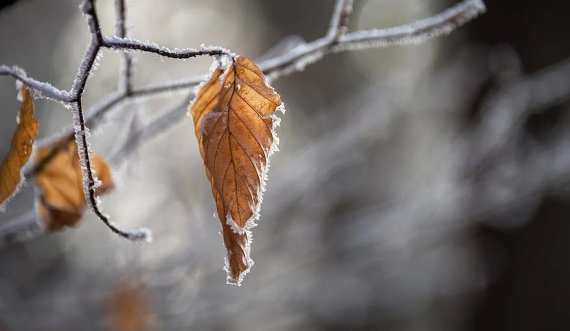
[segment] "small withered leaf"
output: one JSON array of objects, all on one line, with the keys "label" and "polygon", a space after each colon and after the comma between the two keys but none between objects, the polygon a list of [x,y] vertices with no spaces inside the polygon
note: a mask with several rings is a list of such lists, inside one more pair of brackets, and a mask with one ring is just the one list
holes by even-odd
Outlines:
[{"label": "small withered leaf", "polygon": [[120,281],[117,285],[111,292],[108,299],[107,310],[107,315],[111,330],[118,331],[148,331],[155,330],[156,321],[155,320],[155,314],[151,306],[150,296],[145,286],[135,281]]},{"label": "small withered leaf", "polygon": [[277,110],[285,111],[280,97],[267,82],[263,73],[253,62],[243,56],[239,56],[231,61],[227,68],[215,68],[210,79],[201,86],[189,110],[194,120],[195,132],[215,201],[218,215],[223,227],[224,240],[228,253],[228,282],[238,284],[253,263],[249,256],[251,236],[249,229],[253,227],[258,218],[269,164],[269,157],[277,148],[278,139],[274,130],[279,123],[279,119],[276,115]]},{"label": "small withered leaf", "polygon": [[[39,214],[44,221],[48,230],[53,231],[59,230],[66,226],[72,227],[80,220],[86,210],[86,203],[83,188],[83,177],[76,144],[71,141],[65,145],[45,148],[38,148],[35,158],[36,165],[40,165],[35,177],[36,183],[39,190],[37,205]],[[96,175],[101,184],[97,190],[97,194],[104,194],[113,188],[113,182],[110,168],[100,156],[92,155],[92,162]]]},{"label": "small withered leaf", "polygon": [[34,107],[33,100],[29,91],[24,85],[21,90],[22,99],[22,103],[17,120],[18,124],[13,135],[10,149],[3,159],[0,168],[0,206],[14,195],[22,181],[21,170],[28,161],[32,153],[33,145],[38,135],[39,129],[39,121],[33,118],[34,112]]}]

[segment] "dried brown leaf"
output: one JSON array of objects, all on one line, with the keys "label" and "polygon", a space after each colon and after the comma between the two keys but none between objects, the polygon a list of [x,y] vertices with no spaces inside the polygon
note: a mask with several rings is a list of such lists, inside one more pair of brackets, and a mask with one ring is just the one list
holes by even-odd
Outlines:
[{"label": "dried brown leaf", "polygon": [[283,106],[279,96],[267,82],[263,73],[255,64],[245,57],[240,56],[232,60],[225,71],[218,67],[214,70],[210,79],[200,87],[198,94],[189,111],[193,118],[200,150],[211,186],[219,217],[223,227],[224,239],[228,253],[228,282],[239,284],[253,263],[249,257],[249,243],[252,235],[248,230],[255,225],[255,221],[259,218],[259,210],[265,185],[266,176],[269,165],[269,157],[276,149],[278,140],[273,129],[279,124],[279,119],[275,114],[278,109],[283,111]]},{"label": "dried brown leaf", "polygon": [[34,107],[33,100],[28,89],[23,85],[21,92],[23,101],[17,119],[18,125],[13,135],[10,149],[2,161],[0,168],[0,205],[7,201],[17,190],[22,180],[21,170],[28,161],[32,153],[32,148],[39,131],[39,121],[33,118],[34,112]]},{"label": "dried brown leaf", "polygon": [[[67,145],[47,148],[39,148],[36,153],[35,161],[38,166],[36,174],[36,184],[40,191],[37,204],[40,217],[45,221],[48,231],[55,231],[67,226],[71,227],[77,224],[85,212],[86,203],[83,191],[83,178],[76,144],[70,141]],[[101,157],[93,154],[92,159],[93,167],[101,184],[97,190],[98,194],[106,193],[114,187],[110,168]]]},{"label": "dried brown leaf", "polygon": [[155,316],[151,306],[149,294],[146,288],[137,282],[130,281],[128,282],[120,282],[111,292],[108,301],[108,319],[110,324],[111,330],[118,331],[149,331],[155,329]]}]

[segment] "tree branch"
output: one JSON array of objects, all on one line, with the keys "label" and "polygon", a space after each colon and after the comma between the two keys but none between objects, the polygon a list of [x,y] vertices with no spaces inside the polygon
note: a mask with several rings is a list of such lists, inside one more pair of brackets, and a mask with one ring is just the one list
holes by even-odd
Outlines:
[{"label": "tree branch", "polygon": [[100,25],[96,11],[95,0],[84,0],[81,5],[81,8],[86,18],[89,29],[94,39],[96,39],[98,45],[102,44],[103,37],[101,32]]},{"label": "tree branch", "polygon": [[[361,38],[355,38],[356,35],[368,36],[369,44],[362,45],[357,49],[386,47],[396,44],[403,44],[406,38],[417,38],[421,36],[426,39],[440,35],[444,29],[448,33],[454,28],[474,18],[485,10],[484,4],[479,0],[466,0],[437,15],[421,21],[416,28],[414,23],[407,25],[391,28],[378,30],[370,30],[346,34],[345,29],[352,11],[352,1],[346,0],[338,0],[335,7],[327,35],[312,42],[300,45],[284,53],[263,61],[259,65],[262,70],[273,79],[297,71],[303,70],[305,66],[316,62],[325,56],[334,52],[351,50]],[[165,93],[174,92],[191,88],[203,81],[205,77],[195,77],[185,80],[180,80],[158,84],[154,84],[132,90],[128,96],[113,94],[104,99],[111,102],[99,103],[88,112],[87,121],[88,127],[95,127],[103,117],[105,113],[128,98],[150,97]],[[193,55],[199,50],[189,49],[174,52],[154,44],[140,45],[141,41],[129,40],[129,47],[147,48],[145,50],[154,52],[164,50],[172,57]],[[40,145],[61,143],[64,139],[72,139],[72,133],[70,129],[63,135],[54,136],[39,142]],[[117,38],[114,45],[118,47],[123,39]],[[215,49],[212,55],[221,55]],[[340,39],[335,45],[335,38]]]},{"label": "tree branch", "polygon": [[[448,34],[458,27],[475,18],[486,10],[484,3],[480,0],[464,0],[441,13],[431,17],[409,24],[385,29],[367,30],[342,34],[335,30],[336,24],[336,19],[331,20],[331,26],[327,35],[307,44],[301,45],[282,55],[262,62],[260,68],[273,79],[297,71],[302,71],[307,65],[317,62],[330,53],[352,50],[358,50],[374,48],[382,48],[397,45],[417,44],[442,35]],[[337,2],[337,8],[346,8],[343,1]],[[347,10],[336,9],[334,14],[343,13]],[[336,31],[337,38],[331,38],[332,31]],[[340,32],[345,28],[339,25]]]},{"label": "tree branch", "polygon": [[329,30],[327,34],[327,38],[334,41],[338,41],[339,37],[345,34],[348,30],[348,25],[350,21],[350,17],[353,11],[353,0],[338,0],[335,6],[334,10],[329,27]]},{"label": "tree branch", "polygon": [[95,176],[90,153],[90,145],[88,141],[89,132],[86,124],[81,101],[87,79],[91,71],[101,45],[102,39],[100,28],[94,4],[94,0],[85,0],[83,4],[83,9],[86,15],[92,36],[91,42],[86,52],[82,61],[72,89],[72,94],[76,96],[76,101],[73,105],[72,113],[73,113],[75,137],[78,148],[79,158],[83,174],[83,190],[87,204],[96,216],[109,228],[115,233],[125,238],[132,240],[150,240],[150,231],[146,229],[134,231],[125,231],[120,229],[109,220],[109,217],[103,214],[98,205],[98,200],[96,196],[96,189],[100,184]]},{"label": "tree branch", "polygon": [[113,36],[109,37],[105,37],[101,46],[111,49],[122,50],[134,50],[156,54],[164,57],[176,59],[185,59],[194,57],[207,55],[209,56],[232,55],[232,53],[221,47],[211,47],[199,49],[189,48],[171,50],[163,46],[160,46],[154,43],[127,38],[121,38]]},{"label": "tree branch", "polygon": [[84,117],[80,100],[75,104],[74,115],[74,122],[77,123],[75,134],[83,174],[84,182],[83,188],[87,204],[98,218],[103,221],[105,225],[115,233],[125,238],[132,240],[150,240],[150,231],[146,229],[131,231],[121,230],[109,220],[109,217],[103,214],[98,205],[98,200],[96,196],[96,190],[100,183],[96,179],[92,165],[90,154],[89,144],[87,138],[89,134],[85,125]]},{"label": "tree branch", "polygon": [[[121,65],[119,81],[119,89],[127,95],[131,94],[132,86],[132,70],[133,60],[129,52],[124,52],[121,61]],[[115,0],[116,18],[116,35],[120,38],[127,38],[126,15],[126,11],[125,0]]]},{"label": "tree branch", "polygon": [[396,45],[400,45],[417,44],[436,37],[449,34],[458,27],[470,21],[486,11],[484,3],[480,0],[464,0],[439,14],[413,23],[385,29],[379,29],[367,30],[349,33],[340,37],[338,45],[334,47],[334,51],[339,51],[385,47]]},{"label": "tree branch", "polygon": [[[21,81],[44,97],[72,105],[74,117],[74,130],[42,140],[39,145],[61,145],[75,137],[84,174],[84,190],[88,203],[93,211],[112,231],[130,239],[144,239],[148,233],[146,229],[136,232],[126,232],[115,227],[103,213],[99,210],[95,193],[96,182],[91,164],[88,137],[88,127],[97,127],[105,114],[125,100],[195,87],[204,78],[194,78],[133,89],[131,85],[132,61],[128,53],[133,50],[151,53],[170,58],[182,59],[200,56],[221,56],[234,54],[221,47],[211,47],[199,49],[188,48],[171,50],[150,42],[127,38],[125,22],[126,17],[124,0],[116,0],[117,19],[116,24],[116,36],[106,37],[102,35],[94,0],[84,0],[81,8],[86,17],[92,39],[83,58],[70,91],[59,90],[49,84],[27,77],[24,71],[17,67],[0,66],[0,75],[9,75]],[[466,0],[437,15],[411,24],[385,29],[360,31],[348,33],[348,23],[352,14],[353,0],[337,0],[326,36],[309,43],[302,44],[283,53],[261,62],[259,66],[269,78],[274,78],[298,71],[332,53],[349,50],[386,47],[403,44],[415,44],[450,32],[486,10],[482,0]],[[122,76],[119,91],[108,96],[99,103],[86,115],[83,112],[81,99],[90,73],[101,47],[125,52],[123,59]],[[166,113],[143,129],[136,145],[170,126],[183,110],[188,102]],[[113,156],[113,160],[121,160],[121,154],[133,150],[118,148],[119,154]],[[35,168],[25,174],[33,176]],[[0,225],[0,234],[4,233]],[[189,98],[194,94],[190,91]]]},{"label": "tree branch", "polygon": [[124,141],[109,158],[110,162],[117,166],[121,164],[129,157],[131,153],[135,151],[146,142],[152,139],[162,132],[164,132],[173,125],[180,122],[184,117],[189,102],[193,99],[194,95],[192,92],[183,102],[152,120],[147,124],[143,126]]},{"label": "tree branch", "polygon": [[63,90],[58,89],[53,86],[49,83],[39,81],[33,78],[28,77],[26,73],[21,67],[15,66],[0,65],[0,75],[8,75],[20,81],[30,88],[40,93],[42,97],[58,101],[69,102],[71,98],[68,92]]}]

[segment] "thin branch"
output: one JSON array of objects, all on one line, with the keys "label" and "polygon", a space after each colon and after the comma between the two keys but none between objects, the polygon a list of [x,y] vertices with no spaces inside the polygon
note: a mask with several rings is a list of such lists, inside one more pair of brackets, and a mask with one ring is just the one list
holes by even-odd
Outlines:
[{"label": "thin branch", "polygon": [[109,158],[110,162],[115,165],[119,165],[130,156],[131,153],[135,151],[146,142],[152,139],[162,132],[164,132],[173,125],[180,122],[184,117],[188,104],[193,98],[195,94],[191,93],[183,102],[152,120],[147,124],[143,126],[130,137],[123,142]]},{"label": "thin branch", "polygon": [[[21,81],[29,87],[39,93],[38,97],[43,97],[69,104],[77,102],[81,95],[91,72],[91,67],[83,65],[95,59],[101,47],[127,52],[133,50],[157,54],[164,57],[178,59],[183,59],[201,56],[217,56],[226,55],[233,56],[231,52],[221,47],[205,47],[201,49],[188,48],[171,50],[167,48],[150,42],[137,40],[130,38],[126,38],[126,28],[119,28],[119,36],[104,37],[101,32],[100,24],[97,15],[94,0],[84,0],[81,7],[84,14],[85,14],[92,37],[91,41],[85,53],[84,57],[77,73],[70,91],[60,90],[45,82],[42,82],[27,76],[24,70],[16,66],[0,65],[0,75],[9,75],[16,79]],[[125,94],[129,95],[131,90],[130,86],[131,66],[132,62],[129,58],[125,74],[126,81],[123,89]],[[124,19],[119,19],[118,25],[124,25]],[[124,6],[122,13],[119,7],[119,16],[124,14]],[[121,35],[124,31],[125,35]]]},{"label": "thin branch", "polygon": [[353,10],[353,0],[337,0],[331,20],[327,37],[328,38],[334,41],[338,41],[341,35],[343,35],[348,31],[348,27]]},{"label": "thin branch", "polygon": [[98,201],[96,195],[96,190],[99,184],[96,180],[89,151],[89,144],[87,140],[88,132],[86,127],[80,100],[75,105],[76,109],[74,109],[74,121],[79,124],[77,125],[75,134],[78,147],[80,160],[82,167],[84,182],[84,192],[87,203],[98,218],[103,221],[105,225],[111,229],[115,233],[125,238],[132,240],[149,240],[150,231],[146,229],[144,229],[133,231],[125,231],[120,229],[109,220],[109,217],[103,214],[98,205]]},{"label": "thin branch", "polygon": [[[119,88],[127,95],[129,95],[132,89],[132,70],[133,60],[129,52],[124,52],[121,61],[121,67],[119,81]],[[116,35],[121,38],[127,37],[126,16],[126,9],[125,0],[115,0],[116,16]]]},{"label": "thin branch", "polygon": [[96,179],[91,159],[88,138],[89,134],[82,107],[82,97],[89,74],[91,71],[101,45],[102,38],[94,3],[94,0],[84,0],[82,8],[86,14],[92,37],[91,42],[85,53],[72,88],[72,93],[75,97],[76,101],[72,104],[73,108],[72,113],[73,113],[75,137],[80,161],[83,174],[83,190],[87,204],[98,218],[109,228],[115,233],[125,238],[132,240],[146,240],[150,239],[150,233],[147,229],[143,229],[135,231],[125,231],[120,229],[111,222],[108,217],[101,212],[98,205],[98,200],[96,196],[96,189],[100,183]]},{"label": "thin branch", "polygon": [[115,30],[115,34],[120,37],[122,38],[126,37],[127,33],[126,24],[126,11],[125,0],[115,0],[116,21]]},{"label": "thin branch", "polygon": [[95,4],[95,0],[84,0],[82,3],[81,8],[86,17],[87,22],[88,26],[93,38],[96,39],[98,45],[101,45],[103,42],[103,38],[96,10]]},{"label": "thin branch", "polygon": [[182,90],[188,90],[188,89],[196,86],[203,81],[204,81],[205,77],[195,78],[180,80],[157,84],[152,84],[136,89],[132,94],[133,97],[137,97],[150,96],[164,93],[175,92]]},{"label": "thin branch", "polygon": [[24,70],[18,66],[14,66],[0,65],[0,75],[8,75],[24,83],[25,85],[34,90],[40,92],[42,97],[58,101],[62,101],[66,102],[72,100],[68,92],[63,90],[58,89],[50,84],[46,82],[42,82],[37,80],[33,78],[28,77]]},{"label": "thin branch", "polygon": [[93,37],[86,51],[80,64],[79,69],[77,73],[71,90],[71,95],[73,96],[72,103],[76,103],[81,98],[91,71],[95,62],[96,58],[101,46],[95,37]]},{"label": "thin branch", "polygon": [[160,46],[154,43],[130,38],[121,38],[113,36],[109,37],[105,37],[101,46],[111,49],[120,50],[134,50],[156,54],[164,57],[176,59],[185,59],[205,55],[209,56],[232,55],[232,53],[221,47],[212,47],[199,49],[189,48],[171,50],[163,46]]},{"label": "thin branch", "polygon": [[[302,44],[295,48],[259,63],[259,66],[265,74],[275,78],[290,73],[303,70],[307,65],[317,62],[330,53],[360,49],[381,48],[397,45],[416,44],[449,33],[485,12],[485,4],[480,0],[465,0],[441,13],[414,23],[385,29],[369,30],[346,33],[347,26],[352,10],[352,0],[339,0],[336,4],[327,34],[323,37],[308,43]],[[151,85],[139,89],[139,95],[148,95],[174,91],[180,89],[192,88],[204,80],[200,77],[158,84]]]},{"label": "thin branch", "polygon": [[398,45],[417,44],[432,38],[448,34],[457,28],[472,20],[487,10],[484,4],[481,0],[464,0],[439,14],[413,23],[385,29],[380,29],[366,30],[349,33],[340,37],[338,45],[334,49],[334,51],[339,51],[393,46]]},{"label": "thin branch", "polygon": [[[448,33],[478,16],[485,11],[484,3],[480,0],[465,0],[458,4],[439,14],[415,23],[391,28],[343,33],[351,13],[351,1],[345,0],[338,0],[336,7],[327,35],[312,42],[300,45],[287,52],[261,62],[259,65],[266,75],[270,75],[274,78],[296,71],[301,71],[308,65],[316,62],[331,53],[350,50],[387,47],[395,45],[414,44]],[[173,50],[151,43],[128,38],[112,37],[102,38],[102,40],[97,39],[99,46],[122,51],[136,50],[153,53],[170,58],[186,58],[204,55],[217,56],[231,53],[220,47],[216,47],[198,50],[190,48],[179,50]],[[32,88],[53,99],[65,102],[72,102],[76,101],[74,97],[69,95],[70,92],[59,90],[46,83],[40,82],[19,73],[12,67],[0,66],[0,75],[10,75],[21,80]],[[142,89],[140,94],[148,95],[174,91],[178,89],[185,89],[194,86],[200,82],[202,78],[191,78],[191,79],[150,86]],[[97,32],[98,20],[90,20],[90,28]],[[332,38],[333,33],[339,39]]]},{"label": "thin branch", "polygon": [[[455,29],[475,18],[486,11],[484,3],[480,0],[465,0],[436,15],[410,24],[384,29],[358,31],[339,35],[338,40],[330,37],[331,31],[324,37],[293,49],[287,53],[260,63],[260,68],[273,79],[297,71],[302,71],[307,65],[317,62],[330,53],[352,50],[358,50],[374,48],[382,48],[397,45],[417,44],[424,41],[450,33]],[[331,26],[335,24],[333,19]],[[333,30],[332,26],[329,31]]]}]

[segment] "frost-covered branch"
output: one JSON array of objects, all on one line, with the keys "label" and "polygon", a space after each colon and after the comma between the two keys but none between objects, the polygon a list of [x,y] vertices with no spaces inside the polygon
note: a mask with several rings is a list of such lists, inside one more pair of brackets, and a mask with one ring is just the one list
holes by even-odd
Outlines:
[{"label": "frost-covered branch", "polygon": [[99,21],[96,10],[95,4],[95,0],[83,0],[81,7],[83,13],[86,17],[87,23],[91,34],[93,38],[97,40],[97,45],[101,45],[103,37],[102,34]]},{"label": "frost-covered branch", "polygon": [[103,39],[93,0],[84,0],[82,8],[86,16],[91,34],[91,41],[85,53],[72,88],[72,93],[75,97],[75,101],[72,105],[72,109],[74,124],[74,133],[78,151],[83,177],[83,190],[87,204],[96,216],[109,228],[115,233],[125,238],[132,240],[150,240],[150,231],[143,229],[136,231],[125,231],[120,229],[111,222],[107,216],[103,214],[99,207],[99,201],[96,195],[96,190],[100,183],[95,176],[94,170],[92,164],[89,140],[88,142],[89,133],[82,107],[82,97],[87,80],[95,62],[98,53]]},{"label": "frost-covered branch", "polygon": [[85,124],[81,101],[78,101],[74,106],[73,112],[74,118],[74,122],[78,124],[75,131],[76,144],[78,145],[79,156],[83,175],[83,188],[87,204],[98,218],[103,221],[105,225],[115,233],[125,238],[132,240],[150,240],[150,230],[144,229],[133,231],[129,231],[121,230],[109,220],[109,217],[102,212],[99,207],[99,201],[96,195],[96,190],[99,185],[98,181],[95,176],[91,158],[89,144],[87,138],[89,135]]},{"label": "frost-covered branch", "polygon": [[[337,0],[327,35],[312,42],[303,44],[261,62],[259,67],[272,78],[304,69],[306,65],[316,62],[325,56],[334,52],[356,49],[387,47],[396,44],[406,44],[415,43],[447,33],[474,18],[485,11],[485,6],[481,0],[466,0],[435,16],[407,25],[391,28],[376,30],[370,30],[347,33],[347,27],[352,11],[352,0]],[[132,90],[128,97],[133,98],[150,96],[192,88],[204,80],[204,77],[194,77],[188,79],[150,85]],[[88,114],[88,125],[92,127],[96,126],[105,113],[123,101],[127,96],[111,96],[104,100],[113,99],[111,103],[97,104]],[[189,56],[200,50],[189,49],[174,52],[164,49],[171,56]],[[160,46],[148,44],[144,47],[137,41],[131,40],[130,45],[134,47],[162,50]],[[67,138],[61,136],[50,138],[39,143],[41,145],[48,142],[55,143]],[[219,54],[215,48],[209,55]],[[71,132],[67,132],[65,137],[71,137]],[[116,43],[123,39],[115,39]],[[366,40],[367,44],[361,44]]]},{"label": "frost-covered branch", "polygon": [[176,59],[185,59],[194,57],[207,55],[209,56],[232,55],[229,51],[220,47],[209,47],[200,49],[188,48],[171,50],[165,47],[150,42],[127,38],[112,37],[105,37],[101,46],[111,49],[120,50],[135,50],[145,52],[153,53],[164,57]]},{"label": "frost-covered branch", "polygon": [[353,11],[353,0],[338,0],[334,9],[329,28],[327,35],[328,38],[336,41],[343,35],[348,31],[348,25],[350,21],[350,17]]},{"label": "frost-covered branch", "polygon": [[[397,45],[416,44],[438,36],[448,34],[458,27],[475,18],[486,10],[484,3],[480,0],[465,0],[439,14],[410,24],[390,28],[341,33],[346,30],[346,26],[336,23],[338,19],[333,19],[327,35],[312,42],[300,45],[287,53],[259,63],[262,70],[272,78],[302,70],[308,65],[318,61],[328,54],[343,51],[387,47]],[[340,21],[347,22],[351,12],[350,7],[350,1],[338,1],[335,14],[340,16]],[[346,13],[346,17],[342,16]]]},{"label": "frost-covered branch", "polygon": [[[261,62],[260,66],[265,73],[274,76],[302,70],[306,65],[316,62],[326,55],[335,52],[351,50],[387,47],[395,45],[416,44],[429,39],[449,33],[458,27],[473,19],[485,11],[484,3],[480,0],[465,0],[443,12],[432,17],[409,24],[390,28],[347,32],[347,25],[352,12],[352,1],[344,0],[339,0],[336,5],[328,32],[325,36],[312,42],[303,44],[288,51]],[[110,37],[103,37],[99,40],[100,30],[98,26],[98,20],[88,18],[91,30],[95,32],[98,41],[90,48],[92,52],[101,47],[127,52],[133,50],[153,53],[162,56],[172,58],[187,58],[204,55],[211,56],[217,56],[230,53],[222,47],[199,49],[188,48],[179,50],[171,50],[153,43],[118,36]],[[0,66],[0,75],[10,75],[20,80],[33,89],[52,99],[65,102],[76,102],[76,94],[67,91],[59,90],[47,83],[40,82],[32,78],[27,77],[24,72],[14,67]],[[202,81],[202,77],[160,84],[142,88],[139,95],[152,95],[192,87]]]},{"label": "frost-covered branch", "polygon": [[[106,37],[102,35],[99,21],[95,7],[94,0],[84,0],[81,7],[87,21],[92,38],[85,53],[71,89],[67,91],[58,89],[47,82],[42,82],[27,76],[24,70],[16,66],[0,65],[0,75],[8,75],[20,81],[39,94],[35,95],[69,104],[76,103],[82,94],[92,69],[88,64],[94,61],[101,48],[105,48],[127,52],[134,50],[156,54],[163,57],[178,59],[183,59],[200,56],[209,56],[232,55],[229,51],[221,47],[205,47],[200,49],[188,48],[171,50],[165,47],[150,42],[138,40],[126,37],[125,16],[124,2],[117,0],[118,18],[117,23],[118,31],[117,36]],[[127,53],[125,57],[124,75],[125,81],[122,86],[125,94],[129,94],[132,61]]]},{"label": "frost-covered branch", "polygon": [[338,51],[382,47],[386,47],[396,45],[417,44],[432,38],[448,34],[460,26],[470,21],[485,12],[486,8],[482,0],[465,0],[439,14],[413,23],[385,29],[380,29],[366,30],[348,33],[340,37],[338,44],[334,47],[334,51]]},{"label": "frost-covered branch", "polygon": [[22,82],[27,86],[36,91],[41,93],[44,98],[60,101],[70,101],[71,99],[69,92],[62,90],[58,89],[50,84],[46,82],[42,82],[35,79],[27,76],[26,72],[21,68],[17,66],[0,65],[0,75],[8,75]]},{"label": "frost-covered branch", "polygon": [[194,95],[192,92],[183,102],[158,116],[154,119],[134,132],[123,141],[115,151],[109,157],[110,162],[115,165],[119,165],[130,156],[131,153],[135,151],[146,142],[152,139],[172,126],[184,118],[188,103],[193,99]]},{"label": "frost-covered branch", "polygon": [[[336,3],[327,34],[323,37],[309,43],[303,44],[261,62],[260,66],[264,72],[274,78],[283,74],[302,70],[307,65],[322,59],[325,55],[335,52],[356,49],[387,47],[396,44],[416,43],[420,41],[446,33],[474,18],[485,10],[484,4],[479,0],[466,0],[435,16],[407,25],[385,29],[361,31],[346,33],[349,20],[352,10],[352,1],[346,0],[340,0]],[[113,93],[94,106],[87,114],[87,126],[94,128],[104,116],[105,113],[126,99],[154,95],[181,90],[186,90],[199,84],[204,78],[200,76],[188,79],[150,85],[139,88],[132,89],[130,93]],[[124,51],[127,55],[129,50],[138,50],[176,58],[183,58],[201,55],[219,55],[224,53],[224,48],[170,50],[155,44],[124,38],[118,33],[118,37],[106,38],[98,47],[106,47]],[[66,102],[72,102],[77,98],[69,92],[56,89],[47,83],[39,82],[27,77],[21,70],[12,69],[8,74],[20,79],[32,88],[53,99]],[[69,130],[62,135],[56,135],[40,141],[39,145],[55,144],[72,138],[73,131]],[[123,2],[117,0],[118,16],[117,27],[125,24],[121,17]],[[77,80],[85,81],[87,77],[79,74]],[[0,75],[8,68],[0,65]],[[117,31],[121,33],[123,28],[118,27]],[[92,22],[89,26],[97,26]],[[130,71],[126,74],[130,77]]]},{"label": "frost-covered branch", "polygon": [[[96,128],[108,112],[126,100],[180,90],[186,90],[202,82],[203,77],[146,86],[137,89],[131,86],[132,62],[129,51],[147,52],[174,59],[184,59],[199,56],[211,56],[232,55],[229,51],[221,47],[210,47],[198,49],[188,48],[172,50],[154,43],[128,38],[126,26],[126,10],[124,0],[116,0],[115,4],[117,13],[116,28],[116,36],[102,36],[94,0],[84,0],[81,7],[86,17],[91,35],[91,41],[86,50],[70,91],[60,90],[47,83],[41,82],[27,76],[23,70],[17,67],[0,66],[0,75],[9,75],[19,80],[37,92],[37,96],[51,99],[70,104],[74,110],[74,128],[59,135],[50,137],[38,143],[41,146],[59,146],[75,137],[84,171],[84,182],[86,197],[91,208],[96,215],[115,232],[132,239],[142,239],[144,233],[132,234],[124,233],[112,225],[107,218],[98,208],[94,189],[95,183],[95,176],[91,168],[91,164],[88,137],[88,128]],[[282,53],[260,62],[260,68],[271,78],[302,70],[308,65],[316,62],[329,54],[341,51],[371,48],[377,48],[405,44],[413,44],[448,33],[486,11],[482,0],[465,0],[437,15],[411,24],[385,29],[348,32],[348,26],[353,10],[353,0],[338,0],[335,5],[328,30],[325,36],[311,42],[301,44]],[[101,48],[105,48],[124,52],[122,63],[120,83],[118,91],[111,94],[95,105],[87,114],[83,113],[81,99],[88,79]],[[184,104],[168,112],[141,130],[137,145],[170,126],[178,116],[177,112],[183,113]],[[119,153],[112,159],[121,159],[122,150],[126,155],[131,149],[119,149]],[[34,168],[25,175],[34,175]]]},{"label": "frost-covered branch", "polygon": [[[132,89],[132,72],[133,60],[129,52],[124,52],[124,53],[121,59],[121,68],[119,78],[119,89],[128,95]],[[115,0],[116,18],[116,29],[115,34],[120,38],[127,38],[126,13],[126,9],[125,0]]]}]

